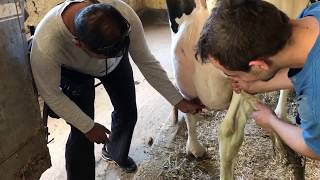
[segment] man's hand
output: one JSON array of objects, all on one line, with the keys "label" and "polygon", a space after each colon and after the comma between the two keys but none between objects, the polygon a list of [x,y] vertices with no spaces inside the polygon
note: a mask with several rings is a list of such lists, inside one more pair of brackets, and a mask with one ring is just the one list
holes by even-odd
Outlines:
[{"label": "man's hand", "polygon": [[233,77],[229,77],[230,81],[231,81],[231,85],[234,91],[239,94],[242,90],[249,94],[252,94],[253,95],[257,93],[257,91],[253,88],[256,82],[257,84],[257,81],[246,81],[239,79],[241,78]]},{"label": "man's hand", "polygon": [[284,89],[289,89],[293,88],[293,86],[289,78],[288,77],[288,68],[284,69],[282,69],[277,72],[272,78],[266,81],[262,80],[260,80],[246,81],[238,77],[231,76],[227,76],[231,82],[232,87],[233,89],[236,93],[240,93],[241,91],[242,90],[250,94],[254,94],[263,92],[267,92]]},{"label": "man's hand", "polygon": [[109,141],[107,134],[110,134],[110,132],[107,128],[102,125],[98,123],[95,123],[93,128],[88,132],[84,135],[92,142],[94,142],[98,144],[104,143],[103,144],[110,142]]},{"label": "man's hand", "polygon": [[177,108],[181,111],[185,113],[189,113],[194,114],[199,112],[202,111],[202,110],[205,106],[202,104],[201,104],[200,100],[196,99],[190,101],[185,99],[181,100],[177,105],[174,106]]},{"label": "man's hand", "polygon": [[278,121],[279,120],[275,113],[274,112],[271,108],[265,105],[260,102],[258,102],[255,107],[255,111],[251,114],[251,116],[255,121],[257,125],[269,131],[271,131],[273,130],[272,125],[274,121]]}]

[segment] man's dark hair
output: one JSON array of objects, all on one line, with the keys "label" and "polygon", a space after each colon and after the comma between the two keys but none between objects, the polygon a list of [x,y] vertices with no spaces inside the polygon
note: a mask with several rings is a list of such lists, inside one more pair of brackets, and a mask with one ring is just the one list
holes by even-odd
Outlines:
[{"label": "man's dark hair", "polygon": [[75,28],[75,36],[82,42],[90,49],[93,50],[106,46],[110,45],[118,41],[121,36],[127,29],[127,23],[126,19],[122,16],[120,12],[110,5],[101,3],[95,3],[97,4],[92,4],[80,10],[78,14],[76,15],[74,20]]},{"label": "man's dark hair", "polygon": [[267,2],[259,0],[221,0],[219,5],[215,8],[213,10],[202,31],[196,50],[196,57],[200,57],[203,62],[207,62],[209,55],[216,59],[221,65],[230,70],[250,71],[249,62],[257,58],[267,58],[274,55],[278,52],[285,46],[292,34],[292,25],[290,24],[288,16],[271,4]]}]

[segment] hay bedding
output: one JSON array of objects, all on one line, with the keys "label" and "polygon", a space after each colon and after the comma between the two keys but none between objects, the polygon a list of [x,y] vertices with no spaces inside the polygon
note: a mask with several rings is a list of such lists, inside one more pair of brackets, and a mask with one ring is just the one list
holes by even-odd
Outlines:
[{"label": "hay bedding", "polygon": [[[175,179],[179,180],[188,179],[199,179],[203,180],[210,179],[219,179],[219,165],[218,134],[218,127],[220,123],[225,115],[226,111],[212,111],[201,114],[204,120],[198,125],[198,130],[200,142],[207,148],[207,156],[200,160],[193,157],[187,157],[185,150],[187,135],[185,134],[176,137],[172,145],[168,148],[162,149],[160,156],[163,160],[162,169],[155,179],[161,179],[168,180]],[[288,166],[286,166],[286,162],[281,161],[274,156],[272,143],[268,133],[257,127],[253,121],[249,120],[245,129],[245,138],[236,161],[235,168],[235,179],[293,179],[292,169]],[[311,180],[320,179],[320,163],[309,159],[306,159],[306,169],[305,178]],[[266,94],[260,95],[260,99],[272,106],[275,107],[277,101],[278,93],[270,93]],[[289,118],[294,118],[296,113],[296,105],[293,101],[293,95],[291,95],[289,99]]]}]

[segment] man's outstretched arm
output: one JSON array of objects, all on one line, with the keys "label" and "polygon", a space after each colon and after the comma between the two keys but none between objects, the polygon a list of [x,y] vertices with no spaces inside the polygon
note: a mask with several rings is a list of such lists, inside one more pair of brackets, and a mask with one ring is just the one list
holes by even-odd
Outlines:
[{"label": "man's outstretched arm", "polygon": [[287,68],[281,70],[277,72],[273,78],[267,81],[258,80],[256,81],[245,81],[240,79],[236,77],[230,77],[230,78],[234,92],[240,93],[241,91],[242,90],[250,94],[253,94],[265,92],[269,92],[284,89],[291,89],[293,86],[289,78],[288,77],[288,73],[289,69]]}]

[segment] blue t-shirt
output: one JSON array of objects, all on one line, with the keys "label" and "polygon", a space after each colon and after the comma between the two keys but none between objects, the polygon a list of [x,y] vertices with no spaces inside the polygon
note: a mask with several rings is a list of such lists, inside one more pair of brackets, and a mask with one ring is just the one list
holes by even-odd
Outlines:
[{"label": "blue t-shirt", "polygon": [[[301,127],[303,130],[303,135],[305,143],[317,154],[320,155],[320,40],[319,35],[316,41],[308,56],[305,64],[302,69],[290,69],[289,73],[289,77],[292,82],[297,95],[298,108],[298,112],[301,120]],[[311,16],[316,17],[320,25],[320,2],[318,2],[313,4],[307,8],[300,14],[299,19],[307,16]]]}]

